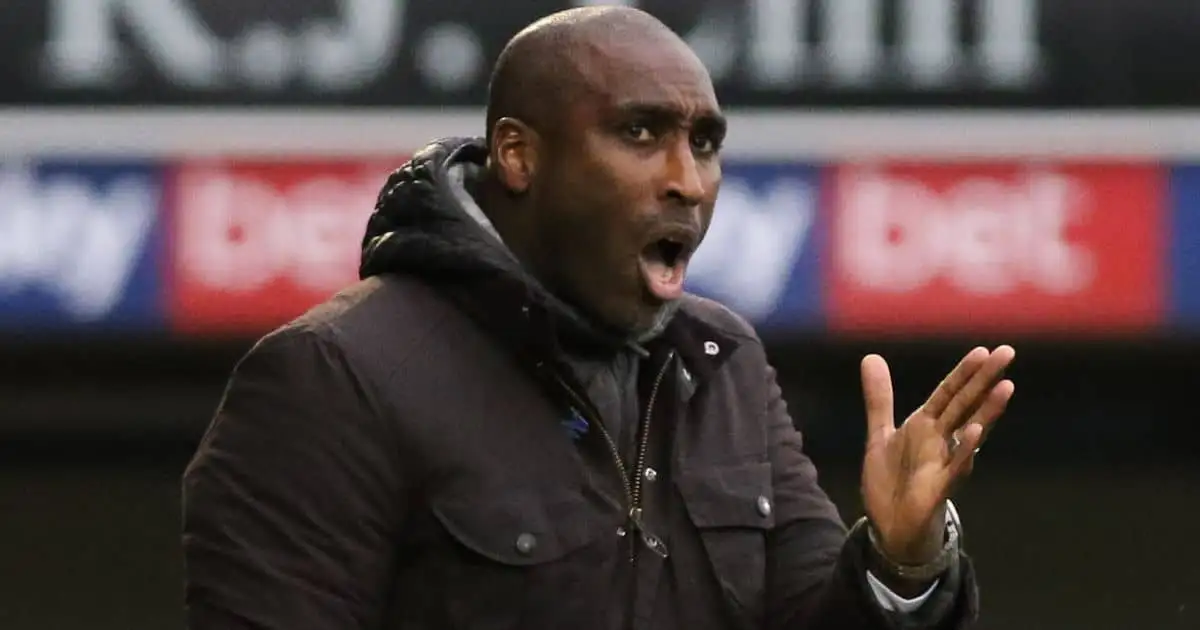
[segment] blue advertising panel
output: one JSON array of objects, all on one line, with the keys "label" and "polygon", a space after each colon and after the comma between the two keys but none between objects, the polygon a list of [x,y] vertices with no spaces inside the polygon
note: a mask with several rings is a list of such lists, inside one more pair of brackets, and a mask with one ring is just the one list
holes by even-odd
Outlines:
[{"label": "blue advertising panel", "polygon": [[690,266],[687,284],[689,290],[722,302],[766,332],[806,331],[820,327],[823,321],[820,284],[819,255],[824,232],[820,209],[820,171],[817,167],[796,163],[734,163],[724,165],[724,178],[711,227]]},{"label": "blue advertising panel", "polygon": [[1170,285],[1172,319],[1176,325],[1200,329],[1200,166],[1183,166],[1172,170],[1170,190],[1171,200],[1170,258],[1171,274]]},{"label": "blue advertising panel", "polygon": [[148,162],[85,161],[19,161],[0,164],[0,328],[6,336],[70,329],[140,331],[162,325],[161,274],[164,246],[161,225],[164,169]]}]

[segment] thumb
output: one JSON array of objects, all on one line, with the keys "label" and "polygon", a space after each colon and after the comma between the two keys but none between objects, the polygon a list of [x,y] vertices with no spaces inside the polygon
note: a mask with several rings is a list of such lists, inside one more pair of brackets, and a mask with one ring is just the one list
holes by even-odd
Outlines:
[{"label": "thumb", "polygon": [[861,363],[861,375],[866,409],[868,441],[889,435],[895,428],[893,391],[889,368],[885,360],[879,355],[873,354],[865,357]]}]

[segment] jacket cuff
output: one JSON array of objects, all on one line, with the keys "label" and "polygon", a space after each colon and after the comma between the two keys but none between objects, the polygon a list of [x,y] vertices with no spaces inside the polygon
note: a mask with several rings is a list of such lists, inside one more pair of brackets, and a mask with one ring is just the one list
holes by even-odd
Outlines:
[{"label": "jacket cuff", "polygon": [[871,616],[884,628],[895,630],[963,630],[973,624],[978,618],[979,598],[973,565],[969,556],[960,550],[956,560],[939,579],[938,583],[926,600],[917,610],[910,612],[888,611],[882,607],[871,590],[867,575],[870,546],[866,525],[868,521],[864,518],[859,520],[849,532],[843,553],[841,565],[848,574],[843,576],[847,581],[852,582],[864,605],[871,609]]}]

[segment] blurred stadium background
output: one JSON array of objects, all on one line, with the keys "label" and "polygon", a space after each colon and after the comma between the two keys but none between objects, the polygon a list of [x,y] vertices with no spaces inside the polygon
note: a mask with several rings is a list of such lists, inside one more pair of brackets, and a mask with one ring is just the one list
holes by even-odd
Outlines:
[{"label": "blurred stadium background", "polygon": [[[686,36],[711,69],[733,123],[718,217],[689,281],[694,290],[723,299],[761,326],[812,454],[847,519],[857,516],[856,481],[863,432],[856,363],[863,352],[880,350],[892,361],[901,407],[912,408],[961,353],[976,343],[1010,342],[1018,347],[1017,396],[959,502],[982,579],[986,630],[1200,629],[1200,399],[1200,165],[1200,43],[1200,5],[1184,0],[646,0],[640,4]],[[5,630],[144,630],[180,627],[179,476],[221,393],[228,371],[254,338],[354,280],[359,231],[385,173],[432,136],[480,134],[488,64],[508,37],[534,18],[571,5],[565,0],[438,0],[9,0],[0,7],[0,626]]]}]

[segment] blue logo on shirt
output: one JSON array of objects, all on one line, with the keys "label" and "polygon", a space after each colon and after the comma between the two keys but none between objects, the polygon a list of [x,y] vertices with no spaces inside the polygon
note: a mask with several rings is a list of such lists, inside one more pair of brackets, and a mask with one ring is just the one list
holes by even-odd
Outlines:
[{"label": "blue logo on shirt", "polygon": [[568,418],[564,419],[560,423],[573,441],[577,441],[587,434],[589,427],[588,421],[576,410],[572,409]]}]

